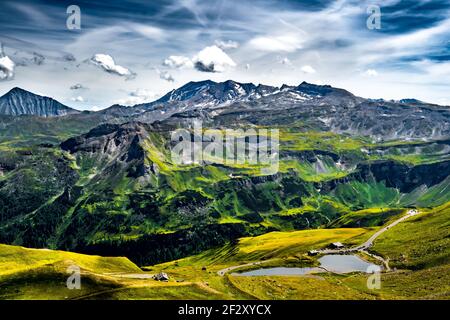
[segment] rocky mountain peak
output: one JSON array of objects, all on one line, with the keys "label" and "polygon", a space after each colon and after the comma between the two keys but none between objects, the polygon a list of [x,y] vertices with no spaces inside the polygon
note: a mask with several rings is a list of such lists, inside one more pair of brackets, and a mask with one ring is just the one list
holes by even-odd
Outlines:
[{"label": "rocky mountain peak", "polygon": [[35,94],[18,87],[15,87],[0,98],[0,114],[9,115],[32,115],[44,117],[61,116],[69,114],[79,113],[79,111],[70,108],[49,97],[46,97]]}]

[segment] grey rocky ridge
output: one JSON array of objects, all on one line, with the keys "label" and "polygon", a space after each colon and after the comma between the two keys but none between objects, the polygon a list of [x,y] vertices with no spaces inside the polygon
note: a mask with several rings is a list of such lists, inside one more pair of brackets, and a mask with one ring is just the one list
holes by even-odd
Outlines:
[{"label": "grey rocky ridge", "polygon": [[247,83],[243,84],[231,80],[220,83],[208,81],[192,82],[168,93],[154,102],[128,107],[116,105],[101,112],[108,114],[112,114],[147,123],[167,119],[174,115],[179,118],[199,117],[205,120],[214,118],[221,123],[237,119],[250,124],[268,125],[287,124],[300,121],[308,127],[329,131],[367,136],[377,140],[416,139],[432,140],[448,137],[450,133],[449,108],[409,99],[398,101],[375,100],[358,97],[345,90],[325,85],[316,85],[304,82],[297,86],[286,86],[276,87]]}]

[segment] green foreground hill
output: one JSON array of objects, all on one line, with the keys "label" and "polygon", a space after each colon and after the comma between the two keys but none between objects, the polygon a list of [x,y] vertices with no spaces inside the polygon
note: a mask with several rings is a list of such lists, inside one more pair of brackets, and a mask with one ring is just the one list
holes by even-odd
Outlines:
[{"label": "green foreground hill", "polygon": [[[388,259],[392,270],[381,275],[381,289],[371,291],[366,285],[368,275],[359,273],[343,274],[324,273],[310,276],[270,276],[243,277],[230,274],[219,275],[218,271],[224,268],[242,265],[247,265],[232,272],[255,268],[278,266],[315,266],[317,257],[307,256],[308,250],[324,248],[330,242],[340,241],[350,247],[363,242],[378,228],[319,229],[289,232],[275,232],[255,237],[248,237],[220,248],[212,249],[201,254],[179,260],[147,267],[142,271],[126,258],[107,258],[57,251],[29,249],[4,245],[0,245],[0,297],[4,299],[49,299],[83,298],[88,299],[431,299],[450,299],[450,293],[450,241],[448,223],[450,216],[450,202],[437,208],[424,210],[418,215],[391,228],[376,240],[371,251]],[[69,290],[64,286],[68,275],[66,268],[72,264],[80,265],[82,272],[82,290]],[[167,282],[154,281],[150,276],[158,272],[167,272],[171,279]]]}]

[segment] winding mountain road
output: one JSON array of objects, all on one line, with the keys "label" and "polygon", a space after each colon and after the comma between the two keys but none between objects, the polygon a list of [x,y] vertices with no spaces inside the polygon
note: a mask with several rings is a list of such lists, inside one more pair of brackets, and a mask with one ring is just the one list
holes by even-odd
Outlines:
[{"label": "winding mountain road", "polygon": [[382,234],[391,228],[398,224],[415,215],[419,214],[418,210],[413,209],[409,210],[407,214],[396,220],[390,224],[382,228],[370,237],[367,241],[360,245],[356,247],[351,248],[335,249],[327,249],[317,250],[318,253],[325,254],[331,254],[349,252],[362,251],[366,250],[372,246],[374,241]]},{"label": "winding mountain road", "polygon": [[390,271],[389,263],[389,259],[384,259],[383,257],[370,253],[367,251],[373,244],[373,243],[378,237],[391,228],[415,215],[419,214],[419,211],[415,209],[412,209],[407,212],[407,214],[396,220],[390,224],[382,228],[370,237],[367,241],[360,245],[352,248],[332,249],[327,249],[317,250],[317,254],[339,254],[343,253],[345,254],[353,252],[362,252],[375,259],[383,263],[384,267],[385,267],[386,271]]}]

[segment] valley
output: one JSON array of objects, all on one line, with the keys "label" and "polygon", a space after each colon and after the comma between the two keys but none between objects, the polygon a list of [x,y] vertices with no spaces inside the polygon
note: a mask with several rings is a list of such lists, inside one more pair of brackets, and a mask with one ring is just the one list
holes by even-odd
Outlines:
[{"label": "valley", "polygon": [[[376,101],[355,96],[346,90],[302,82],[298,87],[275,87],[238,83],[231,80],[221,83],[211,81],[191,82],[148,104],[127,107],[116,105],[99,112],[78,112],[49,99],[16,88],[0,99],[0,244],[0,299],[369,299],[449,299],[449,262],[450,144],[450,108],[416,101]],[[207,136],[196,137],[193,121],[201,121],[205,130],[279,129],[278,172],[265,175],[262,164],[214,161],[181,165],[171,158],[171,133],[178,128],[186,128],[192,141],[198,138],[203,148],[212,144]],[[389,262],[389,269],[381,273],[381,290],[369,290],[366,285],[368,275],[360,272],[341,274],[328,272],[303,276],[237,276],[232,273],[264,267],[316,267],[321,255],[333,252],[322,249],[338,241],[363,259],[376,264],[378,256]],[[81,267],[82,291],[65,289],[66,269],[73,264]],[[162,271],[171,276],[168,282],[155,281],[150,277]],[[310,250],[318,250],[317,255],[307,255]],[[254,147],[248,142],[246,153]]]}]

